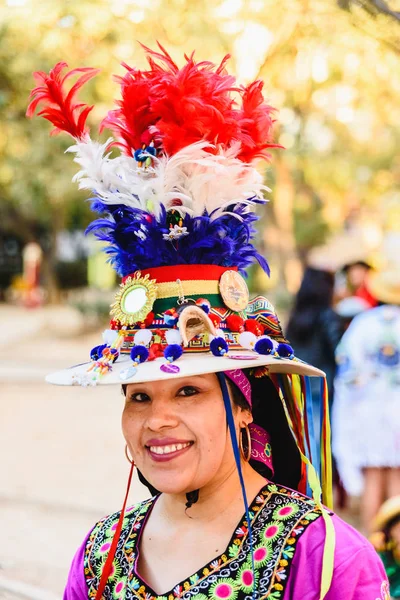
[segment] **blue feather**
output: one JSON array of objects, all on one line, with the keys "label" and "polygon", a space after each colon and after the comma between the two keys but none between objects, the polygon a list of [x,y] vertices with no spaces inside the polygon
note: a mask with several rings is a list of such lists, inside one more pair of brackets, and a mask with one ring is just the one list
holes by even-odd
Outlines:
[{"label": "blue feather", "polygon": [[[109,243],[105,251],[110,257],[110,261],[121,277],[138,270],[160,266],[184,264],[215,264],[223,266],[237,266],[242,275],[256,260],[269,275],[269,267],[267,262],[258,252],[253,244],[256,231],[252,225],[260,219],[241,202],[228,208],[226,212],[218,216],[206,213],[198,217],[184,216],[183,223],[189,234],[172,241],[162,237],[169,231],[166,208],[162,206],[160,214],[157,218],[149,212],[121,205],[104,207],[109,214],[109,218],[98,218],[90,224],[85,232],[94,234],[99,240]],[[103,203],[96,199],[92,206],[98,212],[105,213]]]}]

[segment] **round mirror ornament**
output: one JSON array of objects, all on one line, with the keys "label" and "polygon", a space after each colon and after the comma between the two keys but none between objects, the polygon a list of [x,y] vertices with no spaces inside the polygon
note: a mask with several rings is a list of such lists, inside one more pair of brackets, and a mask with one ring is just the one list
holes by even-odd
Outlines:
[{"label": "round mirror ornament", "polygon": [[148,274],[142,277],[139,270],[133,276],[129,276],[124,282],[120,284],[120,288],[116,294],[115,301],[111,306],[110,314],[114,316],[121,324],[126,326],[132,324],[143,321],[152,309],[155,300],[157,295],[156,284],[156,280],[151,280]]},{"label": "round mirror ornament", "polygon": [[219,281],[219,290],[225,305],[226,306],[233,311],[238,312],[242,311],[246,309],[249,301],[249,292],[244,278],[236,271],[228,270],[223,273]]}]

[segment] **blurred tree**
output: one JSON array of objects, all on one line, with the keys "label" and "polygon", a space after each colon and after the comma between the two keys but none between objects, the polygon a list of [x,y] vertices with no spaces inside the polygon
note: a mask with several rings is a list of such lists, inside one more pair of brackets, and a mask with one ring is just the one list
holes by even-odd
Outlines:
[{"label": "blurred tree", "polygon": [[112,99],[118,94],[117,85],[111,81],[111,73],[120,72],[119,61],[144,67],[144,55],[136,40],[153,47],[158,39],[180,63],[183,53],[196,49],[199,58],[217,61],[227,52],[232,52],[231,68],[243,83],[259,76],[266,81],[266,92],[272,104],[280,109],[276,134],[285,151],[276,151],[266,179],[273,189],[262,241],[273,268],[272,284],[283,290],[294,290],[308,248],[323,241],[328,232],[340,229],[351,211],[356,211],[359,219],[370,223],[370,232],[384,220],[380,210],[382,197],[398,201],[400,163],[396,157],[400,134],[400,81],[399,58],[385,40],[379,41],[353,25],[354,6],[350,15],[328,0],[218,0],[211,4],[199,0],[41,0],[7,0],[0,8],[0,228],[16,232],[23,242],[39,237],[45,247],[47,287],[55,290],[54,242],[58,231],[67,227],[85,227],[90,217],[85,197],[69,183],[76,170],[70,159],[62,153],[71,143],[64,136],[48,139],[49,126],[38,120],[27,122],[25,113],[34,70],[49,70],[58,60],[66,60],[70,66],[100,66],[103,72],[90,83],[84,94],[84,100],[97,105],[89,118],[94,127],[112,106]]}]

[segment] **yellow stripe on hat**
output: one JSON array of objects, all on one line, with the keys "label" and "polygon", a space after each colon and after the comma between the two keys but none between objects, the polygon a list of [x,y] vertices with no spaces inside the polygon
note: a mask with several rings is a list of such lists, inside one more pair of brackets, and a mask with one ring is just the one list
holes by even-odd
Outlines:
[{"label": "yellow stripe on hat", "polygon": [[181,297],[183,296],[188,298],[193,295],[219,294],[219,282],[216,280],[177,280],[170,282],[166,282],[156,283],[157,299],[161,299]]}]

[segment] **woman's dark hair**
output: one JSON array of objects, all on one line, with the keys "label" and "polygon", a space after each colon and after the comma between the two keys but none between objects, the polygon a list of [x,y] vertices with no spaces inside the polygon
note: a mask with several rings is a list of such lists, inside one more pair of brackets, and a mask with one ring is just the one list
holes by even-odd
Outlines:
[{"label": "woman's dark hair", "polygon": [[311,336],[313,327],[315,326],[317,317],[323,309],[331,308],[332,304],[334,288],[334,275],[330,272],[307,267],[304,273],[302,282],[294,303],[290,316],[287,329],[287,335],[290,340],[295,342],[300,339],[304,340]]}]

